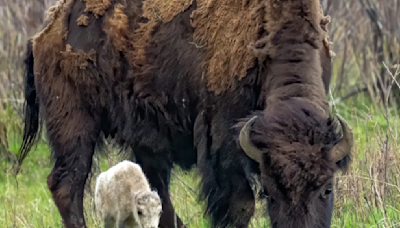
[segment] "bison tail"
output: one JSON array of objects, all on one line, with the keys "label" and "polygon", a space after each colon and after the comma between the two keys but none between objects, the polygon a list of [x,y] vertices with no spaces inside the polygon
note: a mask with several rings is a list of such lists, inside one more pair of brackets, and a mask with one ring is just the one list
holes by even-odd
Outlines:
[{"label": "bison tail", "polygon": [[17,174],[23,161],[27,156],[31,149],[36,143],[39,135],[40,130],[39,113],[39,107],[34,80],[34,62],[32,40],[29,40],[27,46],[25,57],[24,65],[25,69],[24,84],[25,101],[24,102],[24,123],[23,140],[20,149],[18,153],[18,161]]}]

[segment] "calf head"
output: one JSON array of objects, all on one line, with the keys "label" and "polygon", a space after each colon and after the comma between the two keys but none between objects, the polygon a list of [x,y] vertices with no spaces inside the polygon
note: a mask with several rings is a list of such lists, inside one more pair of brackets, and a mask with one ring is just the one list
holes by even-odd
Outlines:
[{"label": "calf head", "polygon": [[337,170],[347,168],[350,160],[350,152],[352,148],[353,138],[351,131],[344,120],[340,117],[335,118],[331,115],[328,119],[321,114],[321,110],[307,100],[300,98],[290,98],[290,99],[272,104],[264,111],[242,124],[239,137],[240,145],[246,154],[260,165],[262,186],[268,197],[268,211],[273,228],[311,227],[316,228],[330,227],[331,217],[333,209],[333,176]]},{"label": "calf head", "polygon": [[135,200],[137,212],[137,217],[136,219],[139,224],[139,228],[158,228],[161,215],[162,211],[162,207],[161,200],[158,194],[154,191],[141,191],[136,193],[135,194]]}]

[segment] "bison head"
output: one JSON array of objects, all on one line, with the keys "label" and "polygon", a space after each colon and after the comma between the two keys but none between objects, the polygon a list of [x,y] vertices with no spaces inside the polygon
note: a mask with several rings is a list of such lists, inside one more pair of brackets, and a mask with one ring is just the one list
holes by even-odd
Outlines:
[{"label": "bison head", "polygon": [[260,165],[261,175],[261,181],[264,191],[268,196],[268,211],[273,228],[311,227],[316,228],[330,227],[331,217],[333,209],[333,175],[337,170],[347,168],[350,160],[350,153],[353,142],[352,133],[344,120],[340,117],[335,118],[331,116],[328,119],[321,109],[316,108],[311,102],[301,98],[293,98],[270,105],[266,110],[242,124],[239,137],[240,146],[246,154]]}]

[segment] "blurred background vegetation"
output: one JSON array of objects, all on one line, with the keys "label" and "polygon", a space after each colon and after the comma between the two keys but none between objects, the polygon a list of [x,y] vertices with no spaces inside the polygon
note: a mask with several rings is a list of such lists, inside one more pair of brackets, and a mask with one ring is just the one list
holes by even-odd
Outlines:
[{"label": "blurred background vegetation", "polygon": [[[400,227],[400,191],[399,128],[400,86],[398,80],[400,76],[400,0],[321,0],[325,13],[332,17],[332,22],[329,26],[331,39],[334,43],[335,53],[333,75],[331,82],[330,102],[352,126],[356,139],[352,166],[349,171],[336,177],[336,195],[333,227]],[[46,178],[51,168],[49,161],[49,150],[44,137],[34,152],[25,162],[16,179],[12,174],[12,169],[21,140],[23,105],[23,73],[22,66],[27,39],[39,31],[43,23],[45,10],[56,0],[0,0],[0,227],[61,227],[61,220],[46,185]],[[171,190],[173,201],[178,213],[190,227],[209,227],[208,221],[202,217],[202,204],[196,201],[198,189],[196,171],[185,173],[177,168],[173,174]],[[85,201],[87,218],[89,227],[99,227],[99,221],[93,211],[92,192],[90,187]],[[253,227],[269,227],[263,204],[258,204],[259,210],[252,221]],[[118,155],[104,159],[100,158],[96,159],[103,171],[119,160]]]}]

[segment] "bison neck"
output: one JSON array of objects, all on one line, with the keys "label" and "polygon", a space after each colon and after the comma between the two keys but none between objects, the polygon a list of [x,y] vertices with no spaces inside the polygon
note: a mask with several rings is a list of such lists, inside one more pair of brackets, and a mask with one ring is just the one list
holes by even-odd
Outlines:
[{"label": "bison neck", "polygon": [[267,74],[266,85],[267,98],[266,102],[268,106],[271,102],[282,101],[293,98],[299,98],[304,99],[316,105],[323,113],[327,114],[329,108],[323,83],[320,51],[323,46],[323,32],[320,25],[323,19],[323,13],[321,9],[319,0],[309,0],[305,1],[270,1],[265,4],[265,30],[268,31],[268,35],[258,41],[255,49],[259,59],[265,59],[267,63]]},{"label": "bison neck", "polygon": [[272,59],[269,65],[266,92],[267,90],[267,106],[276,101],[282,101],[293,98],[299,98],[307,100],[316,105],[318,109],[320,109],[323,116],[328,116],[329,106],[322,78],[322,71],[318,49],[317,49],[306,43],[301,44],[289,45],[282,45],[277,53],[276,57]]}]

